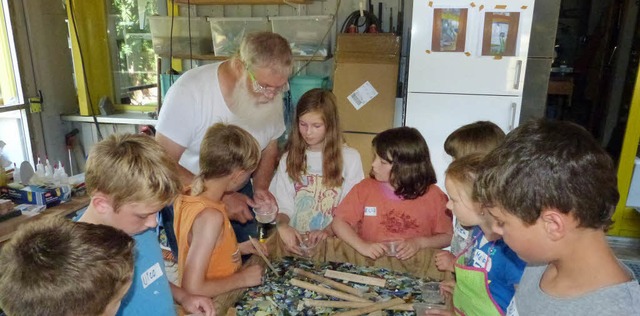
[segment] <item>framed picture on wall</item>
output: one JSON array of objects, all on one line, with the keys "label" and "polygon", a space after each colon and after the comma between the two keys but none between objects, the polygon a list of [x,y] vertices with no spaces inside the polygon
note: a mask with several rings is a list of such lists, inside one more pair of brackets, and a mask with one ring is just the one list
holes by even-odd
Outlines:
[{"label": "framed picture on wall", "polygon": [[485,15],[482,46],[482,56],[515,56],[520,16],[520,12],[487,12]]},{"label": "framed picture on wall", "polygon": [[465,52],[465,42],[467,26],[467,18],[468,10],[465,8],[438,8],[434,10],[432,42],[432,51],[437,52]]}]

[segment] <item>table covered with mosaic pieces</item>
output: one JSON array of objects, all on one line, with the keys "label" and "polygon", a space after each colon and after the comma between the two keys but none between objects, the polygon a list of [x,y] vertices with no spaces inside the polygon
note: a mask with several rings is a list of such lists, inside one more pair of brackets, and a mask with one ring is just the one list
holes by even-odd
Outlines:
[{"label": "table covered with mosaic pieces", "polygon": [[[292,278],[306,279],[304,277],[295,275],[294,268],[299,268],[322,276],[327,269],[383,279],[387,280],[386,285],[382,287],[354,283],[350,282],[346,284],[366,292],[364,297],[374,302],[386,301],[397,297],[403,299],[407,303],[414,303],[423,302],[444,304],[443,298],[435,291],[422,292],[426,285],[433,284],[434,280],[415,277],[407,273],[392,271],[387,268],[358,266],[350,263],[330,262],[315,262],[302,258],[288,256],[272,262],[276,269],[277,274],[267,269],[264,284],[260,286],[249,288],[235,305],[236,315],[327,315],[351,309],[345,309],[326,307],[311,307],[304,305],[304,299],[321,300],[338,300],[338,299],[309,290],[294,286],[289,283]],[[415,315],[414,311],[386,310],[382,315]],[[316,284],[318,283],[311,280],[307,281]]]}]

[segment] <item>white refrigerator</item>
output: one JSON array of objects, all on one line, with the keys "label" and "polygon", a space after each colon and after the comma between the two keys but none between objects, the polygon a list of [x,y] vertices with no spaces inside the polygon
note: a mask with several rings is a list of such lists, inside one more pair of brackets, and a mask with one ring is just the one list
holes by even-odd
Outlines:
[{"label": "white refrigerator", "polygon": [[439,185],[444,189],[444,172],[452,159],[444,152],[443,144],[447,136],[460,126],[481,120],[493,121],[507,133],[516,127],[519,122],[533,13],[534,0],[500,1],[491,0],[474,2],[457,0],[415,1],[413,7],[408,82],[405,118],[405,125],[417,128],[426,139]]}]

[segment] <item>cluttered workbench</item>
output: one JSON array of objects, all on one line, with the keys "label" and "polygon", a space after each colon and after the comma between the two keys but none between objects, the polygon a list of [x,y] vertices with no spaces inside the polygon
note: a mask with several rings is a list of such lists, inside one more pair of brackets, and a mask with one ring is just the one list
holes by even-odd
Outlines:
[{"label": "cluttered workbench", "polygon": [[0,246],[11,238],[15,231],[23,224],[43,216],[67,216],[89,205],[90,197],[86,195],[84,196],[76,196],[68,201],[53,207],[47,208],[42,212],[34,216],[22,215],[5,220],[0,223]]},{"label": "cluttered workbench", "polygon": [[382,315],[414,315],[423,308],[434,308],[451,309],[451,301],[440,296],[438,284],[440,280],[452,280],[452,274],[438,271],[433,260],[435,249],[423,249],[410,259],[403,261],[387,256],[374,260],[364,257],[340,239],[330,237],[318,244],[311,257],[297,257],[286,251],[277,233],[267,239],[266,243],[269,251],[264,260],[255,255],[245,264],[258,264],[268,268],[263,285],[246,289],[239,289],[217,296],[214,301],[218,315],[326,315],[360,315],[372,313]]}]

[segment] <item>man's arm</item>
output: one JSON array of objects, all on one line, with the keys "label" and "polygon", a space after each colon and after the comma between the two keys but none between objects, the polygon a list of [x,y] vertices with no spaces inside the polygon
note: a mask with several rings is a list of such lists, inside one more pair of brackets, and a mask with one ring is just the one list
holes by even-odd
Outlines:
[{"label": "man's arm", "polygon": [[179,164],[180,158],[186,149],[172,140],[162,134],[158,132],[155,137],[156,141],[163,147],[168,154],[175,162],[177,166],[180,180],[185,187],[191,184],[195,176],[188,170]]},{"label": "man's arm", "polygon": [[276,202],[274,196],[269,192],[269,188],[276,166],[278,155],[277,140],[272,140],[265,148],[262,152],[261,158],[258,167],[253,175],[254,199],[256,201],[270,201],[275,204]]}]

